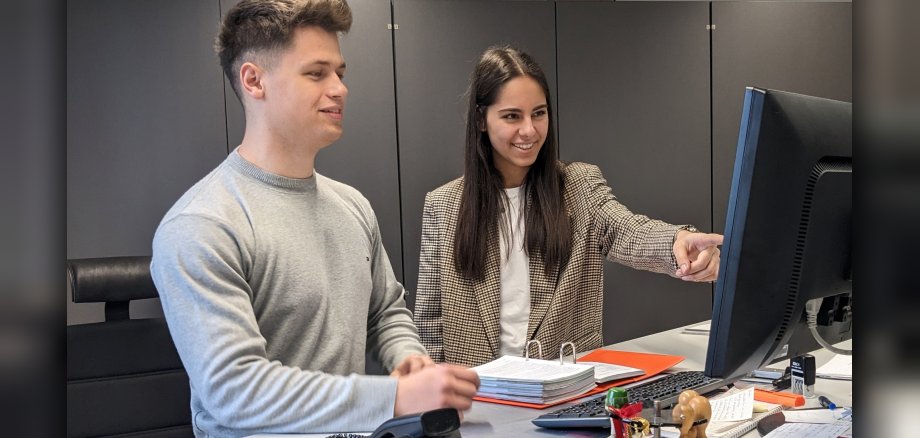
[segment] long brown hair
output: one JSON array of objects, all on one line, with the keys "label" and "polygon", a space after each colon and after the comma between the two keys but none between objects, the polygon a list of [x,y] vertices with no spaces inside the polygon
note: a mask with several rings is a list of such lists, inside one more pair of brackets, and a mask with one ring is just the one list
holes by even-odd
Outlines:
[{"label": "long brown hair", "polygon": [[487,133],[482,128],[486,126],[485,109],[494,103],[503,85],[513,78],[524,76],[532,78],[540,85],[546,98],[549,121],[546,137],[535,161],[527,173],[523,185],[525,236],[525,251],[529,255],[541,250],[544,258],[544,269],[547,274],[567,263],[571,252],[572,232],[563,197],[563,182],[553,124],[553,112],[548,85],[544,72],[534,59],[526,53],[510,46],[492,46],[482,54],[473,72],[468,92],[469,97],[464,166],[464,176],[458,226],[455,237],[455,262],[457,270],[467,278],[480,280],[483,276],[488,247],[496,243],[489,241],[491,227],[499,224],[505,199],[503,178],[494,163],[492,146]]}]

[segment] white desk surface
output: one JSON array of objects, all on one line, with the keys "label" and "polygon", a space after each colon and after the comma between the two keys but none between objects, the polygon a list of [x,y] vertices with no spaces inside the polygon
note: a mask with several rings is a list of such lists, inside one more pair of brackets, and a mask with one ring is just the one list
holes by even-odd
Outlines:
[{"label": "white desk surface", "polygon": [[[474,401],[472,408],[464,414],[464,420],[460,430],[463,438],[492,437],[540,437],[563,436],[579,438],[586,437],[597,438],[609,436],[609,430],[604,429],[590,430],[556,430],[539,428],[531,423],[532,419],[545,413],[579,403],[575,401],[541,410]],[[708,339],[706,335],[681,333],[684,327],[674,329],[603,347],[614,350],[668,354],[684,356],[685,360],[667,371],[700,370],[704,369]],[[816,379],[815,392],[819,395],[825,395],[841,406],[852,406],[852,382],[843,380]],[[833,353],[823,349],[812,353],[816,358],[816,364],[819,368],[833,357]],[[308,435],[258,435],[258,437],[267,437],[271,436],[284,437],[316,438],[328,436],[328,434],[310,434]],[[806,407],[815,407],[820,406],[816,398],[806,400]],[[761,437],[757,431],[753,430],[743,437]],[[840,344],[845,348],[850,348],[851,340]]]}]

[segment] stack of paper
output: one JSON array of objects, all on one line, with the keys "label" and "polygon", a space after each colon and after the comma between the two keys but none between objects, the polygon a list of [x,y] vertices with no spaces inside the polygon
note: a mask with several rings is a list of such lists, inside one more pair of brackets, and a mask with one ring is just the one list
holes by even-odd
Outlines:
[{"label": "stack of paper", "polygon": [[711,322],[707,320],[706,322],[695,325],[694,326],[686,327],[682,330],[682,334],[692,334],[709,335],[711,326]]},{"label": "stack of paper", "polygon": [[820,378],[847,380],[852,380],[852,355],[843,355],[837,354],[830,361],[820,367],[816,371],[816,376]]},{"label": "stack of paper", "polygon": [[595,382],[599,384],[630,377],[639,376],[645,374],[645,371],[641,369],[615,364],[599,362],[593,362],[579,361],[578,364],[591,365],[594,367]]},{"label": "stack of paper", "polygon": [[528,359],[514,356],[505,356],[472,369],[478,373],[481,383],[477,396],[497,399],[540,404],[549,404],[588,392],[596,386],[593,366],[584,364],[562,363],[557,360]]}]

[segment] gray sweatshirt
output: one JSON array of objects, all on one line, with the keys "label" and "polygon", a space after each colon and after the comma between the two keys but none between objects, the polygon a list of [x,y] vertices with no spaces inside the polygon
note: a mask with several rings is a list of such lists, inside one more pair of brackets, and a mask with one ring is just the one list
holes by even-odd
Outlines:
[{"label": "gray sweatshirt", "polygon": [[397,381],[390,376],[363,376],[366,351],[390,370],[411,353],[426,354],[405,304],[403,286],[396,281],[381,241],[377,220],[367,200],[357,190],[315,173],[310,179],[293,179],[270,174],[249,163],[234,150],[223,163],[186,192],[166,214],[154,237],[151,269],[173,340],[190,378],[192,419],[196,436],[238,437],[256,433],[297,433],[371,430],[393,415]]}]

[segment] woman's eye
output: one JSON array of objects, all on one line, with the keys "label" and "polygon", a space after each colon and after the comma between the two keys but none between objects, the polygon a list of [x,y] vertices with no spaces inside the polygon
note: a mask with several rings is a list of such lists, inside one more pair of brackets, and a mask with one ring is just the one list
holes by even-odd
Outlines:
[{"label": "woman's eye", "polygon": [[539,110],[535,112],[534,113],[532,117],[537,118],[542,117],[547,115],[547,111],[545,110]]},{"label": "woman's eye", "polygon": [[504,119],[511,120],[516,120],[518,117],[518,115],[513,113],[511,113],[503,116]]},{"label": "woman's eye", "polygon": [[318,71],[310,71],[312,72],[307,72],[306,75],[311,77],[314,78],[319,78],[322,76],[322,72]]}]

